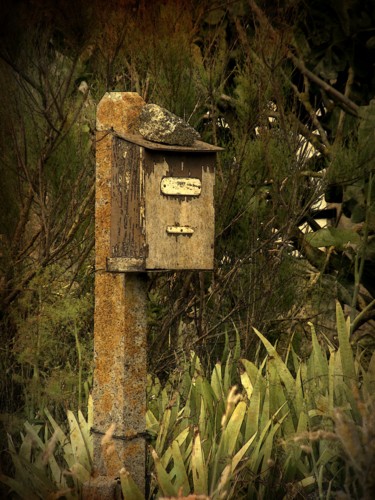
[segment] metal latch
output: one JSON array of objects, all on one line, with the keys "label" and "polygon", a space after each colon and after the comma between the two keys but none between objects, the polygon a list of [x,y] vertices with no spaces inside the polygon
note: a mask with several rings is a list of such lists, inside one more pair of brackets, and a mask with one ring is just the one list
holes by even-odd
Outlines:
[{"label": "metal latch", "polygon": [[188,226],[167,226],[166,230],[168,234],[177,235],[190,235],[194,233],[194,229],[192,227]]}]

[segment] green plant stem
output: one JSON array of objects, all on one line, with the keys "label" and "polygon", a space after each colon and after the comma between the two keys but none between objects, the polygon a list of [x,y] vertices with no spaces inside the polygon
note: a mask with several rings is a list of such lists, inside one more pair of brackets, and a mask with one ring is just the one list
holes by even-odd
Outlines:
[{"label": "green plant stem", "polygon": [[35,416],[37,409],[39,409],[41,401],[40,400],[40,392],[39,388],[40,382],[39,363],[41,344],[41,335],[40,320],[40,316],[42,312],[42,301],[41,286],[39,286],[38,293],[38,311],[39,313],[37,319],[37,338],[36,355],[36,359],[33,364],[33,368],[32,389],[31,387],[32,393],[31,400],[32,402],[31,407],[32,415]]},{"label": "green plant stem", "polygon": [[369,227],[369,222],[371,199],[373,176],[372,178],[372,173],[370,173],[368,189],[366,204],[366,215],[364,231],[363,242],[360,250],[356,256],[355,261],[355,271],[354,275],[355,279],[355,283],[353,297],[351,307],[351,322],[350,333],[352,334],[354,331],[354,325],[359,323],[355,321],[355,314],[361,280],[363,274],[365,261],[365,252],[368,239]]},{"label": "green plant stem", "polygon": [[76,345],[78,361],[78,410],[80,410],[82,405],[82,362],[81,364],[82,356],[81,347],[78,335],[78,331],[77,326],[75,323],[74,329],[74,333]]},{"label": "green plant stem", "polygon": [[375,306],[375,299],[374,299],[358,314],[352,322],[351,324],[350,331],[351,329],[351,334],[355,331],[363,316],[370,310]]}]

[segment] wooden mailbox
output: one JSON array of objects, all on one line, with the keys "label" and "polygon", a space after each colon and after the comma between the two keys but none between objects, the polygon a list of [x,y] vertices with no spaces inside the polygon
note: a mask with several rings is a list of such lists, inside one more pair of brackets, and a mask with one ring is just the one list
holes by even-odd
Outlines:
[{"label": "wooden mailbox", "polygon": [[216,152],[223,149],[197,140],[192,147],[166,145],[149,141],[138,135],[123,135],[115,134],[113,140],[111,214],[110,247],[110,255],[107,261],[107,271],[118,272],[161,270],[180,270],[184,269],[213,270],[214,242],[214,187]]}]

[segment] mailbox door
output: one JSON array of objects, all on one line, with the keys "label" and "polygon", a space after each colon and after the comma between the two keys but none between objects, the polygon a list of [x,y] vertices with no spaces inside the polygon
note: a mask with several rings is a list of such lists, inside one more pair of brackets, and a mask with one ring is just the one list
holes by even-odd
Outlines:
[{"label": "mailbox door", "polygon": [[144,149],[145,195],[145,225],[147,254],[146,259],[146,269],[192,269],[209,270],[213,269],[214,247],[214,205],[213,201],[214,181],[215,153],[186,153],[165,151],[161,152]]}]

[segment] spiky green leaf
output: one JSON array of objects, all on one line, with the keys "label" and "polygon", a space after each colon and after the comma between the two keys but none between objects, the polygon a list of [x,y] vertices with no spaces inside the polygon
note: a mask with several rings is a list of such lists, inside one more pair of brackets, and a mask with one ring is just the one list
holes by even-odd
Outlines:
[{"label": "spiky green leaf", "polygon": [[200,433],[196,431],[194,438],[192,450],[191,463],[192,475],[193,479],[194,491],[195,494],[208,494],[208,472],[206,463],[202,447]]}]

